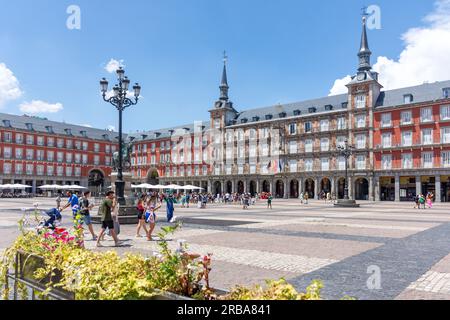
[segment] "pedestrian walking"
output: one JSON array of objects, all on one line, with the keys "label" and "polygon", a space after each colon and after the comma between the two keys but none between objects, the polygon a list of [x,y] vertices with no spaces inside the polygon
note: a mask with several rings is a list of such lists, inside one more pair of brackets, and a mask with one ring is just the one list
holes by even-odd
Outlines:
[{"label": "pedestrian walking", "polygon": [[169,194],[169,196],[165,198],[166,204],[167,221],[171,223],[172,221],[173,223],[174,207],[174,203],[176,203],[175,198],[174,200],[173,194]]},{"label": "pedestrian walking", "polygon": [[102,226],[100,233],[97,239],[97,247],[102,247],[101,242],[102,241],[106,231],[106,229],[109,229],[111,235],[114,240],[116,248],[121,245],[121,244],[115,232],[114,227],[114,220],[112,216],[112,213],[116,206],[117,205],[114,194],[114,191],[108,191],[105,198],[102,202],[99,208],[99,212],[101,216]]},{"label": "pedestrian walking", "polygon": [[[143,238],[140,234],[141,227],[143,230],[144,228],[145,233],[148,234],[148,231],[146,227],[145,220],[145,210],[146,212],[145,202],[147,198],[144,194],[138,201],[137,205],[138,215],[138,223],[136,231],[136,238]],[[151,201],[149,197],[149,201]]]},{"label": "pedestrian walking", "polygon": [[309,193],[307,191],[304,196],[304,204],[308,204],[309,197]]},{"label": "pedestrian walking", "polygon": [[156,225],[156,212],[159,208],[160,210],[161,205],[156,206],[150,203],[149,202],[148,207],[145,216],[145,222],[149,224],[149,228],[147,234],[147,240],[149,241],[153,241],[152,234]]},{"label": "pedestrian walking", "polygon": [[80,213],[82,216],[82,223],[84,223],[88,228],[88,229],[92,236],[92,240],[95,241],[97,240],[97,237],[94,232],[91,218],[90,214],[90,210],[92,210],[95,204],[91,203],[90,203],[89,199],[91,195],[91,191],[88,191],[84,192],[83,197],[81,201],[81,208]]},{"label": "pedestrian walking", "polygon": [[77,214],[79,210],[79,200],[76,194],[71,191],[67,191],[67,195],[69,198],[67,204],[60,210],[62,211],[71,206],[73,218],[75,219]]},{"label": "pedestrian walking", "polygon": [[267,198],[267,208],[273,209],[272,208],[272,202],[273,198],[271,194],[269,194]]}]

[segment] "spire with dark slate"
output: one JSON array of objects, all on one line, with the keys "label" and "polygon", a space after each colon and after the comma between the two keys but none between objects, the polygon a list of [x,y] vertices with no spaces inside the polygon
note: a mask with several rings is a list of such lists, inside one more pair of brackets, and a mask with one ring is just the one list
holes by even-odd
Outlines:
[{"label": "spire with dark slate", "polygon": [[220,100],[224,101],[228,101],[229,100],[228,93],[229,88],[227,78],[227,74],[226,67],[227,59],[226,52],[224,52],[224,65],[223,70],[221,83],[219,89],[220,87]]},{"label": "spire with dark slate", "polygon": [[363,27],[361,41],[360,49],[358,54],[359,60],[359,66],[358,70],[359,72],[368,71],[372,69],[370,60],[372,52],[370,51],[368,43],[368,40],[366,28],[366,15],[364,15],[363,18]]}]

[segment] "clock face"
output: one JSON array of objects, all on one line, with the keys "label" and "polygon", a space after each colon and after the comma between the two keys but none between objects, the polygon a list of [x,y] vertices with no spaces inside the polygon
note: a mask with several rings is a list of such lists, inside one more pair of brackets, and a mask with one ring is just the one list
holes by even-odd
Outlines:
[{"label": "clock face", "polygon": [[364,73],[359,73],[357,77],[358,80],[361,81],[366,79],[366,74]]}]

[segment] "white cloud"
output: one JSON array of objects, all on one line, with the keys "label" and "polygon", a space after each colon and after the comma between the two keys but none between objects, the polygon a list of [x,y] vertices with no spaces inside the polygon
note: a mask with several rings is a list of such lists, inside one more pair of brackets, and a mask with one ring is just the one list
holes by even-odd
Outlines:
[{"label": "white cloud", "polygon": [[116,130],[115,126],[111,125],[110,124],[107,128],[107,130],[112,131],[116,131]]},{"label": "white cloud", "polygon": [[0,63],[0,107],[8,101],[17,99],[22,96],[23,92],[21,90],[19,86],[19,82],[10,69],[8,69],[4,63]]},{"label": "white cloud", "polygon": [[20,111],[31,114],[46,113],[56,113],[62,110],[63,110],[63,106],[61,103],[57,103],[53,104],[38,100],[34,100],[31,102],[26,102],[22,103],[19,107]]},{"label": "white cloud", "polygon": [[108,73],[115,73],[118,68],[121,67],[125,67],[124,63],[123,65],[124,60],[118,60],[112,59],[106,64],[105,69]]},{"label": "white cloud", "polygon": [[[450,0],[439,0],[435,2],[435,9],[428,15],[424,18],[425,26],[410,29],[401,36],[404,43],[404,48],[397,60],[382,56],[378,57],[373,67],[374,71],[379,72],[379,82],[388,90],[417,85],[427,82],[441,81],[450,79],[448,68],[450,64],[450,27]],[[347,77],[337,80],[330,91],[330,95],[348,92],[345,86]]]},{"label": "white cloud", "polygon": [[91,128],[93,128],[93,126],[89,124],[81,124],[80,126]]}]

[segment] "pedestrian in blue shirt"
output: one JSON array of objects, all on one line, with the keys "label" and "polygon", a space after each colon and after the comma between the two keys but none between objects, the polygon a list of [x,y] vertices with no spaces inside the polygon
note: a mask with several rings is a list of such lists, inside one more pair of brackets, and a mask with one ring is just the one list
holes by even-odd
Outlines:
[{"label": "pedestrian in blue shirt", "polygon": [[75,218],[77,213],[79,210],[79,200],[76,194],[71,191],[67,191],[67,195],[69,198],[67,204],[60,210],[62,211],[69,207],[70,206],[72,210],[73,216]]}]

